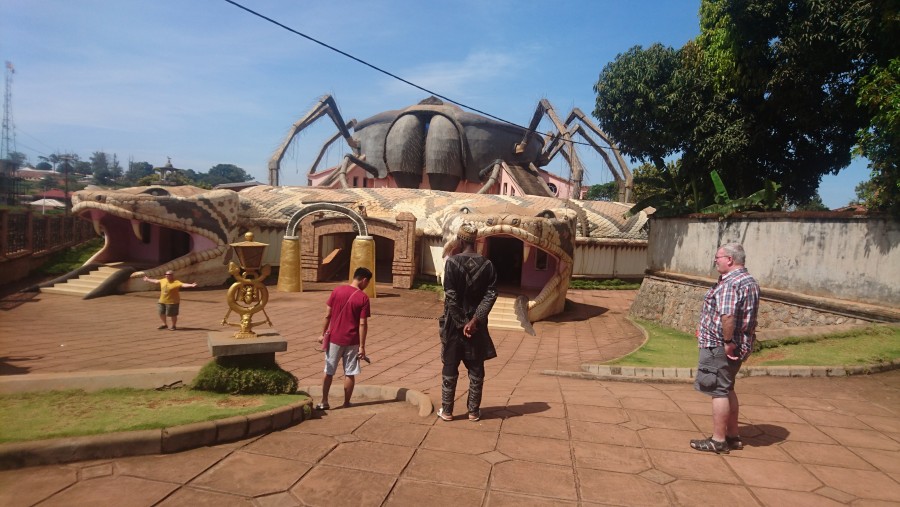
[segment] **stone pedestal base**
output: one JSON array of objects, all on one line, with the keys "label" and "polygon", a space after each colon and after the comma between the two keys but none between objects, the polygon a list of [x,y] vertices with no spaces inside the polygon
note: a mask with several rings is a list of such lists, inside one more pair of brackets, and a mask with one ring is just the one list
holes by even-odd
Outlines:
[{"label": "stone pedestal base", "polygon": [[218,358],[228,356],[243,356],[269,360],[274,363],[274,352],[282,352],[287,350],[287,342],[275,329],[265,329],[257,332],[256,338],[236,339],[233,331],[208,332],[208,345],[213,357]]}]

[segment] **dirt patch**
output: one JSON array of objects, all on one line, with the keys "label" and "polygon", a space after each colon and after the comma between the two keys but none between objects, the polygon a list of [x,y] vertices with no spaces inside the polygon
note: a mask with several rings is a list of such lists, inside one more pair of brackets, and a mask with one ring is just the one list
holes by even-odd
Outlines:
[{"label": "dirt patch", "polygon": [[262,400],[257,398],[249,398],[231,397],[218,401],[215,405],[222,407],[253,407],[262,405]]}]

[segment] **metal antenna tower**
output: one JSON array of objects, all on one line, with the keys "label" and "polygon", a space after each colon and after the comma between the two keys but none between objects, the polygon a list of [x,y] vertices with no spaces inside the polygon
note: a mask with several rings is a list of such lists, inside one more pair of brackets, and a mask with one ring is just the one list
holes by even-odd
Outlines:
[{"label": "metal antenna tower", "polygon": [[0,159],[9,159],[12,153],[16,151],[15,136],[15,130],[11,112],[12,104],[11,98],[12,90],[12,79],[15,72],[12,62],[6,60],[5,65],[5,82],[4,105],[4,113],[2,125],[2,144],[0,144]]}]

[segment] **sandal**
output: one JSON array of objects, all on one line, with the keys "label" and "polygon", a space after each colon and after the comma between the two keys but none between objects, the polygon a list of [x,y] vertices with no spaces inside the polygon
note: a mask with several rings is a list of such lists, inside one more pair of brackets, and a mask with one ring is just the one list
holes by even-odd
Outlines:
[{"label": "sandal", "polygon": [[451,413],[447,412],[442,408],[440,408],[437,413],[437,416],[444,421],[452,421],[453,417]]},{"label": "sandal", "polygon": [[169,327],[165,324],[161,325],[156,329],[161,330],[166,329]]},{"label": "sandal", "polygon": [[730,450],[743,450],[744,445],[739,435],[732,437],[726,436],[726,442]]},{"label": "sandal", "polygon": [[469,413],[468,418],[470,422],[476,422],[480,421],[481,417],[481,413],[479,409],[477,412],[473,413]]},{"label": "sandal", "polygon": [[328,403],[320,403],[315,406],[315,410],[323,411],[331,409]]},{"label": "sandal", "polygon": [[717,454],[729,454],[729,446],[727,441],[720,442],[715,440],[711,437],[710,438],[699,440],[690,440],[690,446],[696,450],[706,452],[714,452]]}]

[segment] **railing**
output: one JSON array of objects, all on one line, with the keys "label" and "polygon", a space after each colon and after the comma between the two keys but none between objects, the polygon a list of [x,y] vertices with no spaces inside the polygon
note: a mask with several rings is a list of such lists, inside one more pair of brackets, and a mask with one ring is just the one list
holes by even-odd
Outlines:
[{"label": "railing", "polygon": [[7,210],[0,210],[0,264],[4,261],[25,256],[50,253],[80,244],[97,236],[90,222],[71,216],[67,217],[59,216],[37,216],[30,213],[12,213]]}]

